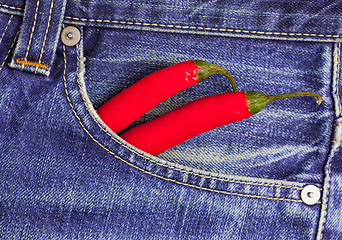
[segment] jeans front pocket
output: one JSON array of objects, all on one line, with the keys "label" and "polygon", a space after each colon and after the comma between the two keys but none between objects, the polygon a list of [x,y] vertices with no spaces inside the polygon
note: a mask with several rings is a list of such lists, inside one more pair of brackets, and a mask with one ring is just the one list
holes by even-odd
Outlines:
[{"label": "jeans front pocket", "polygon": [[[309,91],[320,93],[324,99],[322,105],[318,106],[313,99],[307,97],[282,100],[271,103],[257,115],[245,120],[220,127],[193,138],[157,156],[168,161],[194,168],[212,172],[262,178],[318,183],[322,182],[322,169],[330,144],[331,129],[333,118],[332,108],[333,100],[330,93],[332,44],[328,43],[235,38],[218,36],[206,36],[176,33],[140,31],[86,27],[84,47],[85,63],[85,81],[90,100],[96,108],[143,77],[157,70],[185,60],[194,59],[202,59],[222,65],[228,69],[235,78],[240,91],[257,91],[269,94]],[[130,128],[155,118],[175,108],[202,97],[231,91],[230,83],[223,76],[213,75],[208,79],[175,95],[147,113],[128,128]]]},{"label": "jeans front pocket", "polygon": [[[202,157],[208,161],[207,167],[191,154],[201,143],[195,139],[186,150],[182,151],[189,159],[180,161],[165,155],[155,157],[135,148],[124,141],[104,124],[96,113],[96,107],[143,76],[144,66],[150,65],[157,69],[162,65],[155,57],[149,56],[147,60],[139,60],[145,54],[151,53],[162,58],[161,62],[166,61],[167,56],[176,52],[179,56],[189,58],[189,56],[180,54],[181,49],[168,46],[171,51],[165,51],[165,55],[158,54],[157,50],[145,48],[139,53],[140,46],[127,46],[128,38],[147,41],[147,35],[156,35],[151,41],[161,41],[161,37],[164,33],[137,33],[133,31],[81,27],[83,39],[75,49],[59,48],[63,53],[66,70],[63,78],[66,96],[70,107],[69,116],[74,115],[78,131],[82,131],[86,140],[80,163],[86,169],[95,166],[102,176],[95,172],[87,177],[87,181],[94,182],[102,190],[92,188],[93,194],[103,201],[96,206],[104,207],[108,225],[105,226],[107,237],[114,233],[121,237],[133,236],[139,228],[139,237],[145,237],[179,239],[193,238],[214,239],[232,239],[247,236],[256,239],[288,238],[293,239],[302,238],[310,240],[315,233],[319,216],[320,200],[312,206],[307,206],[300,196],[306,184],[315,184],[317,189],[321,191],[321,172],[309,175],[310,166],[301,168],[289,168],[288,161],[296,159],[302,162],[308,161],[303,155],[312,153],[310,146],[303,145],[304,152],[296,151],[302,157],[288,158],[292,148],[279,145],[295,135],[296,129],[287,132],[277,131],[275,126],[268,127],[268,131],[275,136],[282,136],[275,149],[265,146],[278,139],[267,139],[262,135],[264,131],[252,130],[248,131],[256,134],[258,142],[265,144],[262,150],[264,156],[277,161],[273,165],[260,158],[260,154],[244,154],[246,159],[222,169],[217,168],[213,159]],[[283,105],[277,105],[265,116],[261,116],[254,126],[265,127],[264,120],[271,117],[281,124],[286,117],[295,122],[306,121],[300,126],[308,126],[307,134],[312,134],[312,128],[323,124],[315,120],[320,113],[322,118],[329,118],[330,114],[324,113],[329,106],[328,87],[323,83],[328,81],[329,71],[317,72],[301,69],[302,79],[293,76],[293,85],[297,92],[299,88],[297,81],[310,90],[316,89],[328,99],[322,110],[309,100],[303,103],[306,108],[297,108],[298,121],[290,110],[300,103],[298,99],[286,103],[284,109],[278,109]],[[230,87],[224,78],[217,77],[216,82],[208,81],[197,88],[191,88],[179,94],[143,117],[143,121],[190,100],[222,91]],[[327,56],[329,51],[329,44],[314,44],[315,51],[307,53],[305,48],[306,43],[291,43],[266,42],[262,40],[258,43],[265,47],[271,43],[279,51],[288,48],[300,49],[310,55],[306,59],[320,51],[324,57],[315,59],[318,65],[323,64],[320,60]],[[263,85],[278,84],[288,89],[283,83],[283,78],[255,84],[255,76],[249,75],[247,70],[262,62],[255,61],[251,66],[245,65],[241,72],[247,80],[239,88],[246,88],[251,85],[259,89]],[[214,141],[219,141],[224,134],[248,138],[245,123],[241,122],[234,127],[242,132],[222,129],[212,132]],[[318,74],[326,77],[320,78],[315,84],[305,83],[308,79],[307,74]],[[76,193],[76,198],[86,206],[88,201],[94,202],[93,195],[83,199],[81,193]],[[219,148],[211,145],[207,151],[210,155],[223,154]],[[127,231],[118,233],[119,229],[115,224],[118,219],[126,225]],[[288,56],[294,65],[304,68],[296,57]],[[241,152],[253,146],[240,144]],[[122,42],[121,35],[127,38],[125,46],[119,46]],[[232,42],[241,45],[240,39],[228,39]],[[286,115],[273,116],[276,110]],[[259,53],[251,56],[258,59],[262,57]],[[305,141],[309,140],[299,138],[291,141]],[[291,76],[292,69],[284,73]],[[293,226],[303,226],[306,232],[301,229]],[[139,61],[134,61],[134,51]],[[280,161],[284,161],[283,166],[278,166]],[[186,53],[194,46],[188,46]],[[169,35],[165,34],[165,39],[170,39]],[[232,68],[233,71],[238,71],[238,67]],[[146,67],[147,71],[152,72],[151,68]],[[273,87],[267,89],[277,92]],[[252,119],[246,123],[252,125]],[[141,39],[135,34],[142,34]],[[324,125],[320,131],[325,131]],[[324,139],[323,144],[329,143]],[[298,173],[292,169],[299,169]],[[237,144],[232,141],[228,144]],[[228,152],[225,157],[230,157]],[[208,138],[202,140],[208,142]]]}]

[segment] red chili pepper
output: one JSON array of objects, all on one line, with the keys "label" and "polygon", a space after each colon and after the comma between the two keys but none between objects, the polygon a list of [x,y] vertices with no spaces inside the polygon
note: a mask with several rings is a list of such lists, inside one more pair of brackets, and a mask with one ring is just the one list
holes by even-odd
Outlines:
[{"label": "red chili pepper", "polygon": [[234,93],[236,90],[236,85],[232,77],[224,67],[199,60],[195,60],[193,61],[186,61],[166,68],[150,74],[112,98],[98,109],[97,112],[100,117],[114,132],[118,133],[124,129],[151,109],[168,98],[180,91],[204,80],[211,75],[217,73],[222,74],[228,78],[232,85]]},{"label": "red chili pepper", "polygon": [[320,104],[322,100],[321,95],[310,92],[304,92],[275,95],[268,95],[252,91],[243,92],[225,93],[206,97],[193,101],[159,117],[129,130],[121,135],[122,138],[136,147],[153,155],[156,155],[197,135],[215,128],[224,125],[250,117],[261,110],[270,102],[274,100],[290,97],[301,96],[312,96],[318,98],[317,103]]}]

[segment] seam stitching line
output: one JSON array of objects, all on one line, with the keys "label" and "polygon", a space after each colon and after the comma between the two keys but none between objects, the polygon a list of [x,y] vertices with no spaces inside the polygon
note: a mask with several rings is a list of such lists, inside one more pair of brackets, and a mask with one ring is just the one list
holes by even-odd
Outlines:
[{"label": "seam stitching line", "polygon": [[[65,19],[70,19],[80,21],[98,22],[122,24],[131,25],[139,25],[146,26],[163,27],[174,28],[187,29],[210,30],[214,31],[229,32],[243,33],[256,34],[272,35],[295,36],[304,36],[319,37],[336,38],[340,38],[342,35],[336,34],[321,34],[299,33],[295,33],[273,32],[264,31],[248,30],[242,30],[236,29],[218,28],[201,27],[191,26],[187,26],[168,24],[145,23],[139,22],[124,21],[100,19],[95,19],[79,18],[75,17],[65,16]],[[0,4],[0,8],[1,7],[23,11],[25,9],[21,8],[8,6],[9,5]]]},{"label": "seam stitching line", "polygon": [[4,4],[0,4],[0,7],[12,9],[17,10],[23,11],[25,9],[22,8],[9,6]]},{"label": "seam stitching line", "polygon": [[[342,108],[341,101],[339,95],[339,83],[340,77],[339,79],[340,71],[340,67],[341,49],[341,42],[338,43],[337,58],[338,63],[337,61],[336,79],[336,92],[339,106],[340,114],[341,117],[342,113]],[[336,142],[341,142],[342,140],[342,138],[337,140],[332,140],[331,142],[335,143]],[[341,124],[341,122],[334,124],[334,126]]]},{"label": "seam stitching line", "polygon": [[[36,23],[38,10],[39,5],[40,1],[41,0],[38,0],[37,3],[35,11],[33,26],[32,25],[30,37],[26,51],[26,53],[23,61],[27,61],[27,58],[29,51],[32,40],[33,35]],[[25,64],[22,64],[22,69],[23,69]]]},{"label": "seam stitching line", "polygon": [[251,182],[246,182],[238,180],[232,180],[215,177],[211,176],[207,176],[202,174],[195,173],[190,171],[180,169],[166,164],[160,163],[150,158],[148,158],[132,149],[131,149],[125,145],[122,144],[109,133],[108,133],[106,129],[103,128],[95,118],[92,119],[97,123],[97,124],[100,128],[102,130],[113,140],[117,143],[121,145],[123,147],[133,152],[139,156],[155,164],[175,170],[183,173],[192,174],[192,175],[204,178],[209,178],[213,180],[217,180],[227,182],[237,183],[241,183],[247,185],[263,186],[270,187],[277,187],[294,189],[298,190],[302,190],[304,188],[302,187],[288,186],[276,184],[270,184]]},{"label": "seam stitching line", "polygon": [[8,21],[6,26],[4,30],[0,39],[0,44],[2,42],[3,38],[5,35],[6,31],[10,24],[12,20],[13,16],[13,13]]},{"label": "seam stitching line", "polygon": [[[66,59],[65,48],[63,45],[64,67],[63,75],[64,85],[65,91],[67,99],[72,111],[77,119],[82,128],[90,137],[90,138],[102,148],[112,155],[116,158],[122,161],[130,166],[135,168],[149,175],[157,177],[161,179],[179,184],[186,186],[192,187],[213,192],[226,194],[229,195],[233,195],[238,196],[255,198],[273,200],[288,201],[293,202],[297,202],[299,203],[303,201],[295,199],[278,198],[268,197],[256,195],[250,195],[239,193],[234,193],[221,190],[217,190],[208,188],[204,188],[199,186],[193,185],[186,183],[180,182],[176,180],[163,177],[140,168],[137,166],[123,159],[112,152],[104,146],[97,140],[92,136],[90,132],[86,129],[72,104],[67,88],[66,81],[66,64],[67,66]],[[77,78],[78,80],[78,75]]]},{"label": "seam stitching line", "polygon": [[[326,198],[326,204],[322,204],[323,212],[323,217],[322,215],[323,220],[322,225],[322,229],[319,234],[319,240],[323,239],[323,234],[327,218],[327,212],[329,196],[330,192],[331,180],[331,167],[333,159],[332,158],[328,166],[329,169],[326,177],[329,178],[328,181],[327,188],[326,186],[327,191]],[[341,46],[340,41],[337,46],[338,47],[337,51],[338,57],[337,62],[338,60],[337,73],[338,74],[339,74],[340,55],[340,50]],[[342,139],[335,141],[331,141],[333,142],[337,142],[342,141]],[[337,83],[338,81],[339,79],[339,77],[337,74]],[[338,97],[339,102],[340,104],[340,100]],[[340,124],[341,123],[337,123],[336,125]],[[338,83],[337,84],[337,88],[338,87]],[[338,94],[338,89],[337,92]]]},{"label": "seam stitching line", "polygon": [[339,82],[340,66],[341,50],[341,42],[339,42],[338,45],[338,53],[337,58],[338,58],[336,74],[336,86],[338,102],[339,103],[340,115],[342,115],[342,108],[340,99],[339,94]]},{"label": "seam stitching line", "polygon": [[245,30],[236,29],[222,28],[214,28],[208,27],[190,26],[183,25],[165,24],[150,23],[140,22],[123,21],[113,20],[91,19],[83,18],[79,18],[75,17],[65,16],[65,19],[68,19],[80,21],[85,21],[102,23],[102,22],[106,23],[110,23],[130,25],[146,26],[161,27],[173,28],[184,29],[207,30],[212,31],[229,32],[242,33],[255,34],[272,35],[295,36],[304,36],[317,37],[338,38],[342,36],[342,35],[334,34],[322,34],[300,33],[295,33],[273,32],[267,31]]},{"label": "seam stitching line", "polygon": [[[208,176],[184,170],[165,164],[160,163],[152,159],[148,158],[137,152],[133,149],[131,149],[126,146],[122,144],[110,134],[107,130],[103,128],[96,118],[92,117],[94,121],[95,121],[102,131],[103,131],[114,141],[119,144],[123,147],[133,152],[139,156],[155,164],[175,170],[181,172],[208,179],[216,180],[241,184],[250,185],[260,186],[273,187],[289,188],[292,189],[300,190],[304,189],[302,187],[288,186],[276,184],[254,183],[256,182],[246,182],[238,180],[232,180],[219,178],[211,176]],[[79,76],[78,72],[76,73],[77,77],[77,83],[79,88],[81,89],[81,87],[79,81]],[[81,94],[83,102],[84,102],[85,106],[87,106],[86,100],[84,98],[82,94]],[[78,54],[77,55],[77,60],[79,64],[80,60]],[[88,112],[89,111],[89,107],[87,107]],[[78,51],[78,45],[76,45]],[[105,149],[108,151],[106,147]]]},{"label": "seam stitching line", "polygon": [[[53,4],[53,0],[52,0],[50,6],[48,21],[46,29],[44,38],[42,46],[40,53],[40,57],[39,58],[38,63],[41,63],[42,56],[44,51],[44,49],[46,42],[47,36],[49,31],[51,18],[52,14]],[[37,73],[38,67],[38,65],[35,70],[35,73]]]},{"label": "seam stitching line", "polygon": [[11,51],[12,50],[15,43],[18,37],[21,27],[20,27],[16,34],[16,35],[10,47],[10,48],[7,53],[6,57],[5,57],[3,62],[2,63],[0,67],[0,71],[1,71]]},{"label": "seam stitching line", "polygon": [[330,176],[331,174],[331,168],[332,160],[329,164],[329,169],[328,173],[329,181],[327,187],[327,189],[326,204],[321,206],[324,208],[323,213],[323,218],[322,229],[320,233],[320,238],[318,239],[323,239],[323,233],[325,226],[327,218],[327,208],[330,190],[331,180]]}]

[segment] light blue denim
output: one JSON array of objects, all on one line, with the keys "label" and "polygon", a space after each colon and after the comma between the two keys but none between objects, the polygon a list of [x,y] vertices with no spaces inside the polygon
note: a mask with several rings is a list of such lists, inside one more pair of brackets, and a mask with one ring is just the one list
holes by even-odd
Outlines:
[{"label": "light blue denim", "polygon": [[[224,1],[164,0],[160,1],[74,0],[0,0],[0,239],[270,239],[342,239],[342,128],[341,79],[342,1],[282,1],[278,0]],[[319,107],[311,97],[292,98],[271,103],[258,114],[245,120],[220,127],[193,138],[157,156],[152,156],[128,144],[106,126],[95,112],[97,108],[112,97],[150,73],[176,63],[192,59],[199,59],[225,66],[234,77],[240,91],[256,91],[271,94],[305,91],[317,92],[323,96],[323,102]],[[193,100],[205,96],[231,91],[230,83],[223,76],[213,75],[205,81],[181,92],[159,105],[129,127],[138,125]],[[76,26],[81,33],[81,40],[75,47],[64,46],[60,40],[60,31],[67,26]],[[308,205],[299,197],[305,185],[314,185],[320,190],[322,197],[315,205]]]}]

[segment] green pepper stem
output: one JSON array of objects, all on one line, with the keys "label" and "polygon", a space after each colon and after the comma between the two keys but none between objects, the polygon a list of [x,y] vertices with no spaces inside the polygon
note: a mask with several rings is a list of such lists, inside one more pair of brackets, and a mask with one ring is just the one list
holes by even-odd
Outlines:
[{"label": "green pepper stem", "polygon": [[219,65],[209,63],[202,60],[194,60],[194,62],[196,66],[201,68],[197,73],[196,75],[198,79],[199,82],[203,81],[211,75],[216,73],[224,75],[226,77],[227,77],[231,84],[233,89],[233,92],[237,92],[237,89],[236,84],[233,78],[229,72],[223,67]]},{"label": "green pepper stem", "polygon": [[248,91],[244,92],[247,98],[248,111],[253,115],[260,111],[270,102],[275,100],[287,98],[292,97],[296,97],[309,96],[316,97],[317,99],[316,103],[321,105],[322,100],[322,96],[319,94],[311,92],[300,92],[283,94],[275,95],[268,95],[261,93],[253,91]]},{"label": "green pepper stem", "polygon": [[316,103],[319,105],[321,104],[322,100],[322,96],[319,94],[312,92],[294,92],[296,93],[291,93],[275,95],[267,95],[268,102],[274,101],[275,100],[287,98],[291,97],[308,96],[316,97],[317,99]]}]

